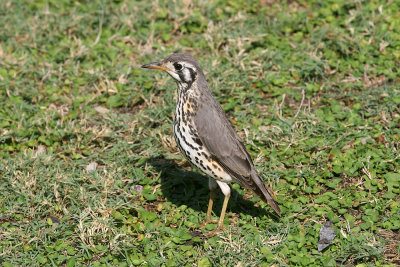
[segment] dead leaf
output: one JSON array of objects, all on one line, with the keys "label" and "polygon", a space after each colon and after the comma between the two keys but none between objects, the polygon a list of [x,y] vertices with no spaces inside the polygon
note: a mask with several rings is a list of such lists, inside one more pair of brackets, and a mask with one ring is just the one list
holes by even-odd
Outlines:
[{"label": "dead leaf", "polygon": [[90,163],[86,166],[86,170],[87,172],[91,172],[96,170],[98,165],[96,162],[92,162]]},{"label": "dead leaf", "polygon": [[336,236],[336,234],[332,226],[332,222],[331,221],[327,221],[323,226],[320,231],[319,241],[317,247],[318,247],[318,251],[321,251],[328,247],[332,242]]},{"label": "dead leaf", "polygon": [[101,106],[97,106],[94,108],[98,113],[103,114],[105,114],[109,112],[109,109],[106,108]]}]

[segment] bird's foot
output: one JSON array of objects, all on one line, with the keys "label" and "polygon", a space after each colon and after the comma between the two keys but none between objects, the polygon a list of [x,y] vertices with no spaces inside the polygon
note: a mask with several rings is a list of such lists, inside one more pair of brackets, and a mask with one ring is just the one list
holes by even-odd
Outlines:
[{"label": "bird's foot", "polygon": [[213,230],[207,233],[203,234],[204,237],[210,238],[216,235],[217,233],[221,231],[225,231],[223,224],[218,224],[217,228],[216,228]]},{"label": "bird's foot", "polygon": [[207,225],[207,224],[211,223],[216,224],[214,223],[218,223],[218,220],[214,220],[206,219],[207,220],[203,222],[199,227],[201,229],[205,228]]}]

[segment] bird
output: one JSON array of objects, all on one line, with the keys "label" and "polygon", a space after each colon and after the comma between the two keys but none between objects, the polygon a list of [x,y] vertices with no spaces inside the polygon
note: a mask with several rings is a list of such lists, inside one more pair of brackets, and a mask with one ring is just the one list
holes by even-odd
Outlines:
[{"label": "bird", "polygon": [[270,205],[280,217],[282,212],[273,197],[273,192],[265,183],[256,169],[249,154],[221,106],[214,98],[200,64],[193,56],[183,53],[173,53],[161,61],[142,65],[141,68],[161,70],[165,71],[175,80],[178,87],[178,95],[173,124],[174,137],[178,147],[187,160],[208,176],[208,184],[210,191],[209,201],[205,221],[199,227],[203,228],[209,223],[217,223],[211,220],[211,216],[216,190],[219,186],[224,195],[224,199],[217,227],[204,236],[211,237],[223,229],[223,223],[231,191],[229,184],[236,183],[251,190],[265,202]]}]

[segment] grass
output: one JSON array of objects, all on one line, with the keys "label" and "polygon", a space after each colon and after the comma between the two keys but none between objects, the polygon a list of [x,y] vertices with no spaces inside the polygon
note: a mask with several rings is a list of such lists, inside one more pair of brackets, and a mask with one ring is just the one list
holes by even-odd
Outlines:
[{"label": "grass", "polygon": [[[92,1],[80,3],[75,1],[7,1],[0,2],[0,227],[0,262],[4,266],[66,265],[117,266],[139,265],[148,266],[290,266],[378,266],[399,264],[400,192],[400,22],[398,1],[211,1]],[[198,226],[204,220],[208,201],[207,179],[189,165],[178,152],[172,136],[172,117],[175,105],[176,85],[167,75],[140,69],[139,65],[162,59],[177,50],[190,53],[200,60],[214,94],[232,120],[261,173],[276,192],[283,216],[277,219],[270,208],[249,192],[235,185],[225,221],[225,231],[210,239],[198,237]],[[331,246],[319,253],[317,249],[319,230],[327,220],[331,220],[337,235]],[[222,197],[220,193],[213,217],[218,218]]]}]

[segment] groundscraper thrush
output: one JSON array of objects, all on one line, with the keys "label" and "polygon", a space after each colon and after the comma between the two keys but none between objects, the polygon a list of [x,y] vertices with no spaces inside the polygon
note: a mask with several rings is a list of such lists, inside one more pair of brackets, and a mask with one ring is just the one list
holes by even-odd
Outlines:
[{"label": "groundscraper thrush", "polygon": [[204,226],[211,221],[211,214],[216,189],[218,184],[225,196],[217,228],[205,235],[213,237],[223,226],[223,222],[231,191],[228,184],[234,182],[250,189],[273,208],[279,216],[281,212],[279,207],[272,197],[272,192],[264,182],[255,168],[250,156],[231,124],[220,105],[213,97],[203,72],[198,62],[190,54],[176,53],[169,56],[160,62],[143,65],[142,68],[165,70],[176,82],[179,89],[173,128],[175,140],[185,157],[202,171],[209,176],[210,199]]}]

